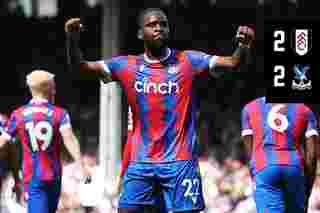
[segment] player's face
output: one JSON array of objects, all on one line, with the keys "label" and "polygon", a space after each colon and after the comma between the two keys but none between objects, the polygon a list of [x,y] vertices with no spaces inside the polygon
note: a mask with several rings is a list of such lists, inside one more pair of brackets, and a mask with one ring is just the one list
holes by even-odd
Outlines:
[{"label": "player's face", "polygon": [[169,37],[169,26],[167,18],[163,13],[156,11],[158,12],[152,12],[148,13],[144,16],[143,31],[143,38],[145,42],[148,47],[154,47],[158,48],[165,47],[167,44]]}]

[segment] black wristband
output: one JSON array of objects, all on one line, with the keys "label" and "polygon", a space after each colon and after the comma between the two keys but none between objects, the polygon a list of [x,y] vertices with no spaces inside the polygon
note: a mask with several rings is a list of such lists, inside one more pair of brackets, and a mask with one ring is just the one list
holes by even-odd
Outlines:
[{"label": "black wristband", "polygon": [[78,32],[72,32],[70,33],[66,33],[66,48],[67,62],[70,70],[77,68],[81,61],[83,61],[83,56],[79,46],[80,40],[80,33]]},{"label": "black wristband", "polygon": [[80,41],[80,32],[67,32],[66,35],[67,40],[69,40],[75,42],[75,41],[78,42]]},{"label": "black wristband", "polygon": [[252,62],[252,50],[250,48],[246,47],[238,46],[236,50],[234,51],[233,56],[235,57],[239,57],[240,59],[242,64],[251,64]]}]

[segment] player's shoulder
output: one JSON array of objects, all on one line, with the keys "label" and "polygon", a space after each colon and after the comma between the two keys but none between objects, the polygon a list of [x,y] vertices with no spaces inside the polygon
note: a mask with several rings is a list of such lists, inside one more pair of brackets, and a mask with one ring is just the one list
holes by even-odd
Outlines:
[{"label": "player's shoulder", "polygon": [[193,61],[194,57],[195,59],[198,54],[197,51],[188,49],[184,50],[172,48],[170,48],[170,55],[168,59],[168,60],[181,61],[185,61],[185,60],[189,61]]},{"label": "player's shoulder", "polygon": [[266,103],[266,99],[263,95],[262,97],[254,98],[256,99],[251,100],[244,105],[243,109],[245,110],[256,107],[258,104],[264,104]]},{"label": "player's shoulder", "polygon": [[197,57],[202,56],[200,57],[207,56],[211,56],[216,55],[211,51],[210,51],[199,49],[187,49],[183,50],[176,50],[177,54],[182,54],[192,57]]},{"label": "player's shoulder", "polygon": [[56,113],[62,114],[67,113],[67,111],[64,107],[57,105],[52,105],[53,112]]},{"label": "player's shoulder", "polygon": [[308,113],[313,112],[311,108],[305,104],[303,103],[296,103],[295,105],[298,112],[304,113]]},{"label": "player's shoulder", "polygon": [[202,52],[197,50],[191,49],[187,49],[183,50],[175,50],[173,51],[175,55],[179,57],[180,56],[185,56],[189,58],[195,57],[196,56],[202,53]]},{"label": "player's shoulder", "polygon": [[192,64],[196,65],[200,63],[201,64],[205,61],[210,61],[215,54],[211,53],[212,52],[205,51],[198,49],[185,49],[187,50],[179,51],[177,53],[177,58],[185,58],[191,62]]},{"label": "player's shoulder", "polygon": [[184,50],[176,50],[175,49],[176,53],[185,54],[196,54],[203,53],[203,51],[194,49],[186,49]]},{"label": "player's shoulder", "polygon": [[26,109],[28,109],[28,105],[22,105],[20,106],[19,106],[16,108],[11,112],[11,116],[23,116],[24,112],[25,114]]},{"label": "player's shoulder", "polygon": [[107,65],[109,69],[115,70],[119,70],[118,71],[129,65],[139,64],[139,59],[142,58],[140,55],[117,55],[110,58],[111,59],[101,60],[100,63],[103,63],[104,66]]},{"label": "player's shoulder", "polygon": [[142,57],[140,53],[140,55],[135,55],[129,54],[131,55],[117,55],[112,57],[111,59],[113,63],[115,63],[126,64],[131,63],[138,60]]}]

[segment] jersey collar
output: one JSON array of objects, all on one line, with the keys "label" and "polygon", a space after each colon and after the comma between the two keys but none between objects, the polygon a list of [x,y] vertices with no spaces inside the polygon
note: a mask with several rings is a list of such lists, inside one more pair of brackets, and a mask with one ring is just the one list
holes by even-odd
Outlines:
[{"label": "jersey collar", "polygon": [[50,102],[46,99],[40,98],[34,98],[30,100],[30,103],[33,104],[44,104]]},{"label": "jersey collar", "polygon": [[144,53],[144,59],[147,63],[151,64],[158,63],[162,62],[168,59],[171,54],[171,50],[172,49],[168,48],[166,50],[167,55],[166,53],[166,56],[163,57],[158,60],[156,59],[151,59],[146,55],[148,54]]}]

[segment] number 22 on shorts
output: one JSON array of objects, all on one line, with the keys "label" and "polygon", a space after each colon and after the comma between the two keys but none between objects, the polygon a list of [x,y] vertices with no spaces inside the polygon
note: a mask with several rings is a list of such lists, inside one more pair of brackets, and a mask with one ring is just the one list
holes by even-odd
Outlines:
[{"label": "number 22 on shorts", "polygon": [[[43,151],[45,151],[49,146],[52,140],[53,133],[53,129],[51,124],[49,122],[45,121],[41,121],[35,124],[32,121],[27,123],[26,122],[25,126],[27,130],[30,140],[32,151],[35,152],[39,151],[40,148]],[[43,143],[39,148],[38,140],[44,141],[43,142]]]},{"label": "number 22 on shorts", "polygon": [[195,203],[197,202],[197,196],[199,196],[200,195],[199,190],[200,184],[200,180],[197,178],[193,179],[184,179],[182,183],[180,184],[185,187],[186,187],[185,194],[184,192],[184,197],[189,198]]}]

